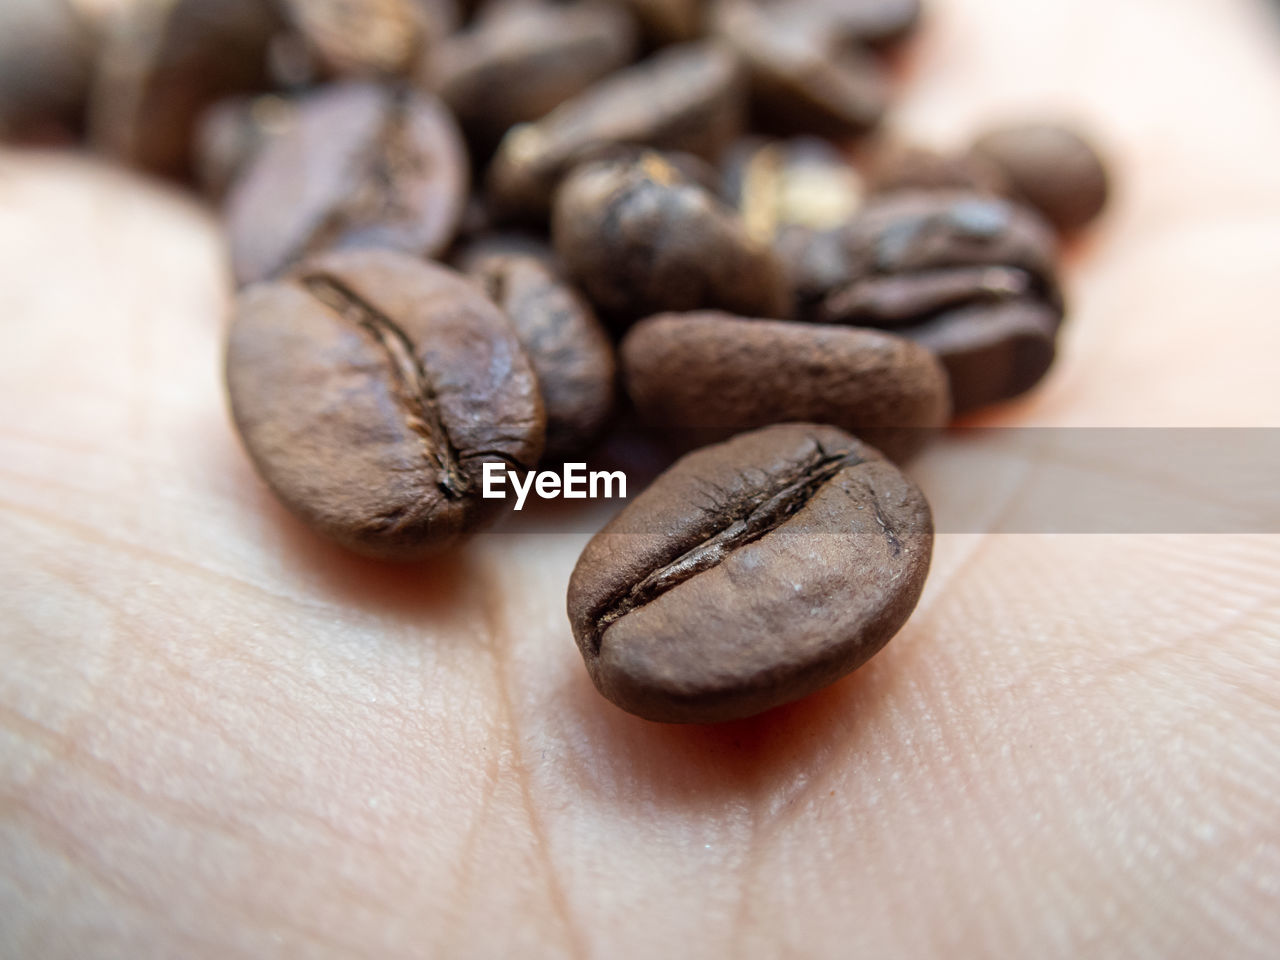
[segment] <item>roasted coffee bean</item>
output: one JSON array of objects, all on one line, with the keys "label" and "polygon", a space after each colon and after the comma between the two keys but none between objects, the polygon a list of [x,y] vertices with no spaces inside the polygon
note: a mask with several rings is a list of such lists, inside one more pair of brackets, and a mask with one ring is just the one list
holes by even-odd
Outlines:
[{"label": "roasted coffee bean", "polygon": [[852,219],[862,201],[862,186],[858,174],[837,149],[825,140],[806,137],[782,141],[770,141],[754,138],[736,143],[727,156],[723,192],[730,204],[736,208],[749,234],[759,241],[773,242],[783,230],[794,227],[816,230],[832,229]]},{"label": "roasted coffee bean", "polygon": [[1051,228],[1030,210],[1001,199],[963,192],[937,190],[891,194],[875,199],[846,227],[826,234],[825,257],[816,256],[814,246],[792,252],[787,262],[809,271],[802,280],[804,316],[819,321],[888,328],[935,351],[951,374],[952,406],[957,413],[1016,395],[1030,388],[1047,370],[1054,356],[1053,341],[1064,310],[1054,273],[1055,247]]},{"label": "roasted coffee bean", "polygon": [[1026,299],[1012,299],[1005,302],[970,305],[940,313],[924,322],[898,331],[937,356],[947,371],[953,406],[958,414],[1018,396],[1035,386],[1048,371],[1054,361],[1060,316],[1057,311],[1041,303]]},{"label": "roasted coffee bean", "polygon": [[[801,279],[807,297],[821,296],[809,317],[825,322],[848,322],[868,326],[899,326],[907,321],[902,304],[907,279],[920,281],[920,312],[927,312],[939,295],[935,274],[942,270],[949,275],[943,285],[951,289],[960,277],[972,278],[975,298],[986,300],[1007,291],[1008,295],[1027,294],[1061,306],[1055,275],[1056,243],[1051,229],[1035,212],[999,198],[962,191],[935,190],[897,193],[876,198],[862,209],[857,217],[836,232],[826,260],[812,264],[826,271],[820,279],[813,275]],[[876,295],[862,296],[862,287],[884,287],[886,277],[900,282],[891,307],[882,319],[868,306],[878,301]],[[957,268],[1000,267],[1026,275],[1026,284],[992,283],[994,275],[983,269],[957,274]],[[954,290],[944,296],[944,306],[964,301],[963,292]],[[851,314],[845,312],[851,304],[858,308]],[[807,265],[793,258],[799,268]]]},{"label": "roasted coffee bean", "polygon": [[833,42],[833,36],[807,17],[796,16],[788,6],[760,7],[748,0],[719,0],[714,11],[714,29],[745,62],[749,73],[753,116],[766,129],[842,138],[861,134],[878,123],[887,105],[888,87],[884,69],[873,56],[857,48],[841,48]]},{"label": "roasted coffee bean", "polygon": [[619,325],[657,311],[714,308],[764,316],[782,316],[789,307],[790,295],[781,266],[768,246],[752,241],[732,211],[708,191],[686,179],[657,153],[648,153],[634,160],[596,162],[577,167],[557,193],[552,222],[553,243],[568,273],[609,320]]},{"label": "roasted coffee bean", "polygon": [[0,141],[55,141],[70,137],[81,123],[94,51],[93,32],[66,0],[6,0],[0,3]]},{"label": "roasted coffee bean", "polygon": [[300,102],[291,129],[271,142],[255,159],[229,194],[226,217],[235,274],[242,283],[272,277],[290,264],[312,254],[331,249],[388,248],[429,257],[447,249],[462,215],[467,195],[468,163],[460,132],[447,110],[433,96],[364,82],[351,82],[324,89]]},{"label": "roasted coffee bean", "polygon": [[565,5],[524,0],[508,0],[484,9],[481,19],[469,29],[454,36],[441,45],[432,58],[438,95],[452,108],[473,145],[483,152],[489,152],[512,125],[536,120],[633,59],[637,45],[633,20],[624,9],[591,0]]},{"label": "roasted coffee bean", "polygon": [[288,18],[326,74],[340,76],[397,76],[410,74],[419,68],[419,61],[434,43],[451,33],[457,26],[460,16],[455,0],[279,0]]},{"label": "roasted coffee bean", "polygon": [[486,253],[483,245],[463,256],[467,272],[478,281],[511,322],[537,377],[547,421],[545,455],[551,459],[563,459],[585,451],[600,435],[614,408],[616,371],[613,344],[587,302],[552,268],[549,256],[509,251],[495,252],[492,245]]},{"label": "roasted coffee bean", "polygon": [[387,250],[325,254],[297,266],[283,279],[252,286],[241,293],[226,352],[226,375],[235,424],[259,472],[285,505],[317,531],[360,553],[392,559],[414,559],[449,546],[493,517],[506,501],[481,498],[484,463],[530,469],[541,454],[545,422],[535,377],[507,319],[473,282],[446,268]]},{"label": "roasted coffee bean", "polygon": [[543,218],[548,214],[554,189],[570,168],[611,145],[630,144],[687,152],[714,162],[741,130],[746,100],[745,78],[733,53],[712,44],[689,44],[673,47],[606,79],[568,101],[537,122],[516,126],[503,139],[489,171],[488,188],[490,201],[497,215],[508,218]]},{"label": "roasted coffee bean", "polygon": [[979,137],[973,146],[972,155],[999,168],[1011,183],[1015,195],[1036,208],[1061,231],[1067,232],[1081,228],[1096,218],[1105,207],[1110,192],[1108,172],[1100,154],[1084,137],[1070,128],[1051,124],[1025,124],[994,129]]},{"label": "roasted coffee bean", "polygon": [[285,98],[273,95],[262,95],[257,97],[236,97],[223,100],[206,110],[199,121],[196,132],[194,169],[196,181],[204,195],[213,202],[221,202],[232,184],[270,141],[290,130],[294,122],[296,105]]},{"label": "roasted coffee bean", "polygon": [[282,25],[270,0],[173,0],[163,3],[136,3],[122,6],[118,17],[110,21],[90,100],[90,140],[107,155],[137,168],[171,177],[185,177],[191,170],[195,125],[206,107],[227,96],[265,89],[268,82],[267,49]]},{"label": "roasted coffee bean", "polygon": [[899,462],[910,457],[949,419],[948,378],[931,352],[901,337],[879,331],[785,321],[745,319],[715,312],[655,315],[635,325],[621,342],[620,361],[626,390],[641,418],[656,431],[680,444],[703,443],[745,430],[788,421],[808,421],[832,424],[853,433]]},{"label": "roasted coffee bean", "polygon": [[962,190],[999,196],[1009,194],[1012,188],[1007,178],[995,164],[972,153],[953,154],[895,141],[889,141],[878,146],[868,160],[866,173],[869,192],[876,194],[937,189],[948,190]]},{"label": "roasted coffee bean", "polygon": [[641,23],[645,37],[653,46],[690,41],[702,36],[704,28],[706,0],[624,0],[625,5],[632,10]]},{"label": "roasted coffee bean", "polygon": [[567,604],[572,630],[593,682],[602,694],[624,710],[655,721],[707,723],[743,718],[807,695],[861,666],[898,632],[918,602],[931,560],[933,531],[929,506],[917,487],[874,450],[833,427],[789,423],[763,429],[687,455],[662,475],[588,543],[571,576]]}]

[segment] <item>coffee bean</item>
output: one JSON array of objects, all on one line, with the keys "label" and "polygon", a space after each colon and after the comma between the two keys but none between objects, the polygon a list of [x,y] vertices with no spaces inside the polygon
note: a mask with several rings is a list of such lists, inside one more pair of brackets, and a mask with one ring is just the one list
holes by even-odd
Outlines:
[{"label": "coffee bean", "polygon": [[786,260],[798,274],[797,287],[804,317],[821,322],[888,328],[935,351],[951,375],[952,407],[957,414],[1025,392],[1046,372],[1054,357],[1054,338],[1064,310],[1054,270],[1055,243],[1050,227],[1031,211],[1003,199],[960,191],[934,190],[897,193],[873,199],[851,223],[824,236],[825,247],[810,237],[809,245],[786,251]]},{"label": "coffee bean", "polygon": [[1021,395],[1036,385],[1049,370],[1055,357],[1055,342],[1060,320],[1059,312],[1041,303],[1027,299],[1011,299],[1006,302],[970,305],[940,313],[917,325],[900,330],[901,335],[921,345],[937,356],[947,371],[955,413],[962,413]]},{"label": "coffee bean", "polygon": [[557,194],[552,223],[553,243],[569,275],[608,318],[619,326],[640,316],[664,310],[722,309],[766,316],[782,316],[789,307],[789,294],[782,269],[770,249],[748,237],[740,221],[714,195],[688,180],[657,153],[648,153],[637,159],[584,164],[575,170]]},{"label": "coffee bean", "polygon": [[89,116],[90,138],[100,150],[119,161],[147,171],[173,177],[185,177],[191,170],[194,127],[205,108],[225,96],[264,89],[268,83],[266,51],[282,25],[270,0],[173,0],[165,3],[135,3],[124,6],[110,25],[92,90]]},{"label": "coffee bean", "polygon": [[706,723],[742,718],[808,695],[862,665],[898,631],[917,603],[930,565],[933,533],[929,507],[920,490],[875,451],[833,427],[789,423],[764,429],[689,454],[664,473],[588,543],[571,576],[567,606],[573,632],[593,682],[602,694],[624,710],[657,721]]},{"label": "coffee bean", "polygon": [[56,142],[72,135],[80,123],[88,86],[94,49],[92,32],[65,0],[7,0],[0,4],[0,141]]},{"label": "coffee bean", "polygon": [[787,421],[809,421],[831,424],[852,432],[896,460],[908,459],[946,422],[950,413],[946,373],[931,352],[905,339],[879,331],[794,322],[744,319],[721,313],[657,314],[631,328],[619,348],[625,389],[642,419],[665,437],[684,443],[708,442],[739,431]]},{"label": "coffee bean", "polygon": [[600,435],[611,414],[614,405],[616,372],[613,345],[591,308],[579,294],[557,274],[546,255],[514,252],[484,253],[482,249],[465,256],[468,271],[508,316],[537,376],[547,420],[545,455],[552,459],[563,459],[585,451]]},{"label": "coffee bean", "polygon": [[292,128],[271,142],[256,158],[228,196],[226,219],[236,277],[243,283],[271,277],[295,261],[330,249],[387,248],[430,257],[442,252],[451,241],[463,212],[469,173],[465,150],[453,119],[439,101],[421,93],[362,82],[351,82],[327,88],[299,102]]},{"label": "coffee bean", "polygon": [[522,0],[510,0],[486,7],[478,23],[444,42],[432,57],[438,94],[453,110],[472,143],[480,152],[488,153],[511,126],[538,119],[599,80],[630,62],[636,51],[635,25],[624,9],[598,2],[582,2],[564,5]]},{"label": "coffee bean", "polygon": [[327,75],[363,77],[408,75],[418,69],[419,61],[431,45],[456,29],[460,16],[455,0],[279,0],[288,18]]},{"label": "coffee bean", "polygon": [[853,217],[862,202],[862,185],[858,174],[837,149],[825,140],[803,137],[775,142],[753,137],[735,144],[726,158],[723,192],[730,204],[738,211],[749,234],[761,242],[773,242],[783,230],[794,227],[816,230],[830,229],[842,225]]},{"label": "coffee bean", "polygon": [[1096,218],[1106,205],[1110,190],[1107,169],[1098,151],[1080,134],[1069,128],[1051,124],[1025,124],[994,129],[980,136],[973,146],[972,155],[999,168],[1011,184],[1015,195],[1036,208],[1061,231],[1067,232],[1081,228]]},{"label": "coffee bean", "polygon": [[213,202],[221,202],[231,186],[269,142],[291,129],[295,119],[296,104],[274,94],[254,97],[239,97],[224,99],[206,110],[199,121],[195,136],[194,172],[196,181],[204,195]]},{"label": "coffee bean", "polygon": [[953,154],[891,140],[879,145],[873,152],[867,164],[867,180],[869,191],[874,194],[936,189],[949,190],[964,190],[998,196],[1009,194],[1012,188],[1007,178],[995,164],[973,153]]},{"label": "coffee bean", "polygon": [[714,44],[677,45],[606,79],[568,101],[537,122],[513,127],[502,140],[488,174],[488,193],[496,215],[510,219],[547,217],[555,187],[570,168],[613,144],[634,144],[690,153],[713,162],[741,130],[746,102],[745,78],[734,55]]},{"label": "coffee bean", "polygon": [[652,47],[695,40],[703,34],[704,27],[706,0],[623,0],[624,4],[631,9],[640,22],[646,39]]},{"label": "coffee bean", "polygon": [[715,5],[714,30],[745,61],[750,79],[753,115],[764,128],[783,132],[814,133],[837,139],[859,135],[878,123],[887,105],[888,89],[883,68],[874,57],[856,47],[840,49],[832,34],[809,18],[795,15],[788,5],[761,7],[748,0],[721,0]]},{"label": "coffee bean", "polygon": [[234,420],[256,468],[285,505],[317,531],[358,552],[383,558],[414,559],[449,546],[493,517],[506,501],[481,498],[484,463],[530,469],[541,453],[545,422],[535,377],[508,321],[475,284],[449,269],[388,250],[332,253],[305,261],[280,280],[251,286],[241,294],[227,347],[226,375]]}]

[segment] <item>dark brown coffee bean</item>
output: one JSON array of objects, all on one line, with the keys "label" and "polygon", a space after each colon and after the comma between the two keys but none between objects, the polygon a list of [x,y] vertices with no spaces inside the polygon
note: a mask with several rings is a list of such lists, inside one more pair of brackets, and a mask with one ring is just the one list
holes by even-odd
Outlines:
[{"label": "dark brown coffee bean", "polygon": [[280,280],[253,286],[242,292],[228,341],[226,375],[235,423],[260,474],[285,504],[314,529],[353,550],[376,557],[412,560],[448,546],[493,517],[506,501],[481,498],[484,463],[530,469],[541,453],[545,423],[535,377],[507,319],[472,282],[446,268],[387,250],[326,254],[300,265]]},{"label": "dark brown coffee bean", "polygon": [[633,59],[637,46],[633,20],[624,9],[594,1],[563,5],[522,0],[510,0],[486,8],[479,22],[443,43],[432,57],[438,94],[452,108],[473,145],[487,153],[512,125],[536,120]]},{"label": "dark brown coffee bean", "polygon": [[267,84],[267,50],[282,25],[270,0],[174,0],[166,3],[132,3],[121,8],[120,16],[111,21],[92,90],[89,121],[91,141],[107,155],[137,168],[167,176],[185,177],[191,169],[195,126],[204,109],[225,96],[264,89]]},{"label": "dark brown coffee bean", "polygon": [[94,47],[92,31],[66,0],[6,0],[0,3],[0,141],[54,142],[71,136],[80,125],[91,69]]},{"label": "dark brown coffee bean", "polygon": [[703,34],[704,28],[706,0],[623,0],[640,21],[645,37],[651,45],[656,46],[695,40]]},{"label": "dark brown coffee bean", "polygon": [[385,248],[431,257],[446,249],[457,228],[467,199],[468,164],[460,133],[448,111],[434,97],[359,81],[327,88],[299,102],[292,129],[274,140],[259,154],[229,195],[226,218],[236,276],[242,283],[267,278],[306,256],[330,249]]},{"label": "dark brown coffee bean", "polygon": [[591,163],[578,167],[558,191],[552,221],[553,244],[568,274],[611,321],[621,325],[640,316],[664,310],[718,308],[746,314],[781,317],[789,307],[790,296],[780,264],[767,246],[751,240],[732,211],[707,190],[685,179],[657,153],[649,153],[637,159]]},{"label": "dark brown coffee bean", "polygon": [[807,17],[798,16],[786,5],[760,7],[748,0],[721,0],[715,5],[714,29],[746,63],[751,86],[752,110],[758,122],[767,129],[840,138],[859,135],[878,123],[887,105],[888,87],[883,68],[873,56],[857,48],[839,48],[831,34]]},{"label": "dark brown coffee bean", "polygon": [[1012,190],[1007,177],[992,163],[972,153],[952,154],[896,141],[890,141],[878,146],[867,163],[867,185],[872,194],[939,189],[946,190],[963,190],[992,195],[1006,195]]},{"label": "dark brown coffee bean", "polygon": [[1009,180],[1016,195],[1037,209],[1060,230],[1065,232],[1081,228],[1096,218],[1106,205],[1110,190],[1108,173],[1099,152],[1082,136],[1071,128],[1050,124],[1025,124],[994,129],[978,137],[971,154],[998,167]]},{"label": "dark brown coffee bean", "polygon": [[679,443],[699,443],[769,424],[791,421],[827,422],[855,434],[897,461],[909,458],[949,419],[948,379],[937,359],[927,350],[903,338],[879,331],[783,321],[750,320],[712,312],[655,315],[633,326],[620,345],[620,360],[626,391],[645,423]]},{"label": "dark brown coffee bean", "polygon": [[935,351],[951,375],[952,405],[957,414],[1025,392],[1046,372],[1054,357],[1054,338],[1064,310],[1054,274],[1054,243],[1051,228],[1030,210],[1000,199],[963,192],[937,190],[894,194],[874,199],[853,222],[829,237],[825,261],[814,256],[814,245],[792,252],[788,262],[809,271],[804,280],[804,316],[822,321],[888,328]]},{"label": "dark brown coffee bean", "polygon": [[831,426],[790,424],[763,429],[687,455],[662,475],[586,545],[569,582],[567,606],[573,632],[592,680],[603,695],[624,710],[655,721],[707,723],[743,718],[805,696],[858,668],[883,647],[909,617],[922,591],[932,556],[933,526],[928,504],[916,486],[876,452]]},{"label": "dark brown coffee bean", "polygon": [[454,0],[279,0],[287,16],[326,75],[359,77],[408,75],[418,69],[419,61],[430,47],[453,31],[461,16]]},{"label": "dark brown coffee bean", "polygon": [[862,185],[858,174],[837,149],[826,141],[812,138],[772,141],[753,138],[736,145],[727,156],[723,191],[730,204],[736,208],[749,234],[759,241],[774,242],[782,231],[792,227],[821,230],[837,227],[853,217],[862,202]]},{"label": "dark brown coffee bean", "polygon": [[1006,302],[990,304],[973,304],[938,314],[920,324],[900,330],[901,334],[924,347],[937,356],[947,371],[953,407],[957,415],[1024,394],[1039,382],[1053,364],[1060,313],[1044,304],[1028,299],[1011,299]]},{"label": "dark brown coffee bean", "polygon": [[220,101],[202,114],[196,130],[194,169],[196,181],[204,195],[213,202],[220,202],[232,185],[270,141],[289,131],[295,120],[296,104],[282,97],[271,95],[262,95],[257,97],[236,97]]},{"label": "dark brown coffee bean", "polygon": [[545,456],[560,460],[585,451],[599,437],[612,412],[615,398],[616,369],[612,342],[586,301],[556,273],[545,256],[518,252],[486,253],[481,249],[464,256],[470,273],[508,316],[536,374],[547,419]]},{"label": "dark brown coffee bean", "polygon": [[516,126],[505,135],[489,171],[488,192],[495,214],[508,218],[543,218],[548,214],[554,189],[570,168],[613,144],[633,144],[689,153],[713,161],[741,131],[746,99],[745,79],[737,59],[727,50],[708,43],[675,46],[604,80],[558,107],[539,122]]}]

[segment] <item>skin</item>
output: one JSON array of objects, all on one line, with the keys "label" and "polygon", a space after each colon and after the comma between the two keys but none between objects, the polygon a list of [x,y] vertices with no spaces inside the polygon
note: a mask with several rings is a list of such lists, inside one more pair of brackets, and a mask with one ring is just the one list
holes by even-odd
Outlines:
[{"label": "skin", "polygon": [[[0,955],[18,957],[817,956],[1270,957],[1280,942],[1280,766],[1280,607],[1277,536],[941,534],[922,604],[902,634],[863,670],[821,694],[763,717],[716,728],[663,728],[620,713],[594,693],[571,638],[562,599],[573,560],[608,508],[564,534],[538,534],[561,515],[545,510],[445,561],[391,569],[320,544],[270,499],[232,436],[217,374],[227,272],[210,218],[174,195],[78,160],[0,156],[0,294],[6,333],[0,368]],[[1060,363],[1042,389],[982,422],[1051,425],[1270,425],[1280,422],[1275,376],[1280,236],[1280,67],[1269,9],[1240,0],[1055,0],[940,0],[905,69],[902,129],[959,143],[976,126],[1047,103],[1082,113],[1115,155],[1120,192],[1105,223],[1072,251],[1066,278],[1075,304]],[[950,437],[912,468],[941,518],[965,462],[965,439]],[[1011,464],[1008,490],[1028,474]]]}]

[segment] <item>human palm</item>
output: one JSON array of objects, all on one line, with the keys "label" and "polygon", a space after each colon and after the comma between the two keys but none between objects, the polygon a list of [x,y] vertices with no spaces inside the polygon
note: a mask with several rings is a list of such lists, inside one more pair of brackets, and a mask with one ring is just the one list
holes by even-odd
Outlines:
[{"label": "human palm", "polygon": [[[590,687],[564,617],[564,589],[585,534],[542,532],[537,517],[518,521],[437,562],[395,567],[355,558],[319,541],[280,508],[254,475],[228,424],[220,381],[220,340],[230,296],[215,223],[190,202],[81,160],[0,154],[0,308],[9,333],[0,356],[0,656],[0,954],[13,957],[938,955],[1269,956],[1280,943],[1280,843],[1278,539],[1274,536],[941,534],[921,606],[901,634],[865,668],[821,694],[754,719],[709,728],[654,725],[619,712]],[[1072,312],[1059,366],[1036,394],[987,416],[989,424],[1126,426],[1275,425],[1280,406],[1269,364],[1279,350],[1280,62],[1266,7],[1243,0],[934,0],[934,16],[903,67],[902,128],[956,142],[988,119],[1067,108],[1097,127],[1117,166],[1120,189],[1112,215],[1067,261]],[[946,437],[911,467],[944,521],[967,438]]]}]

